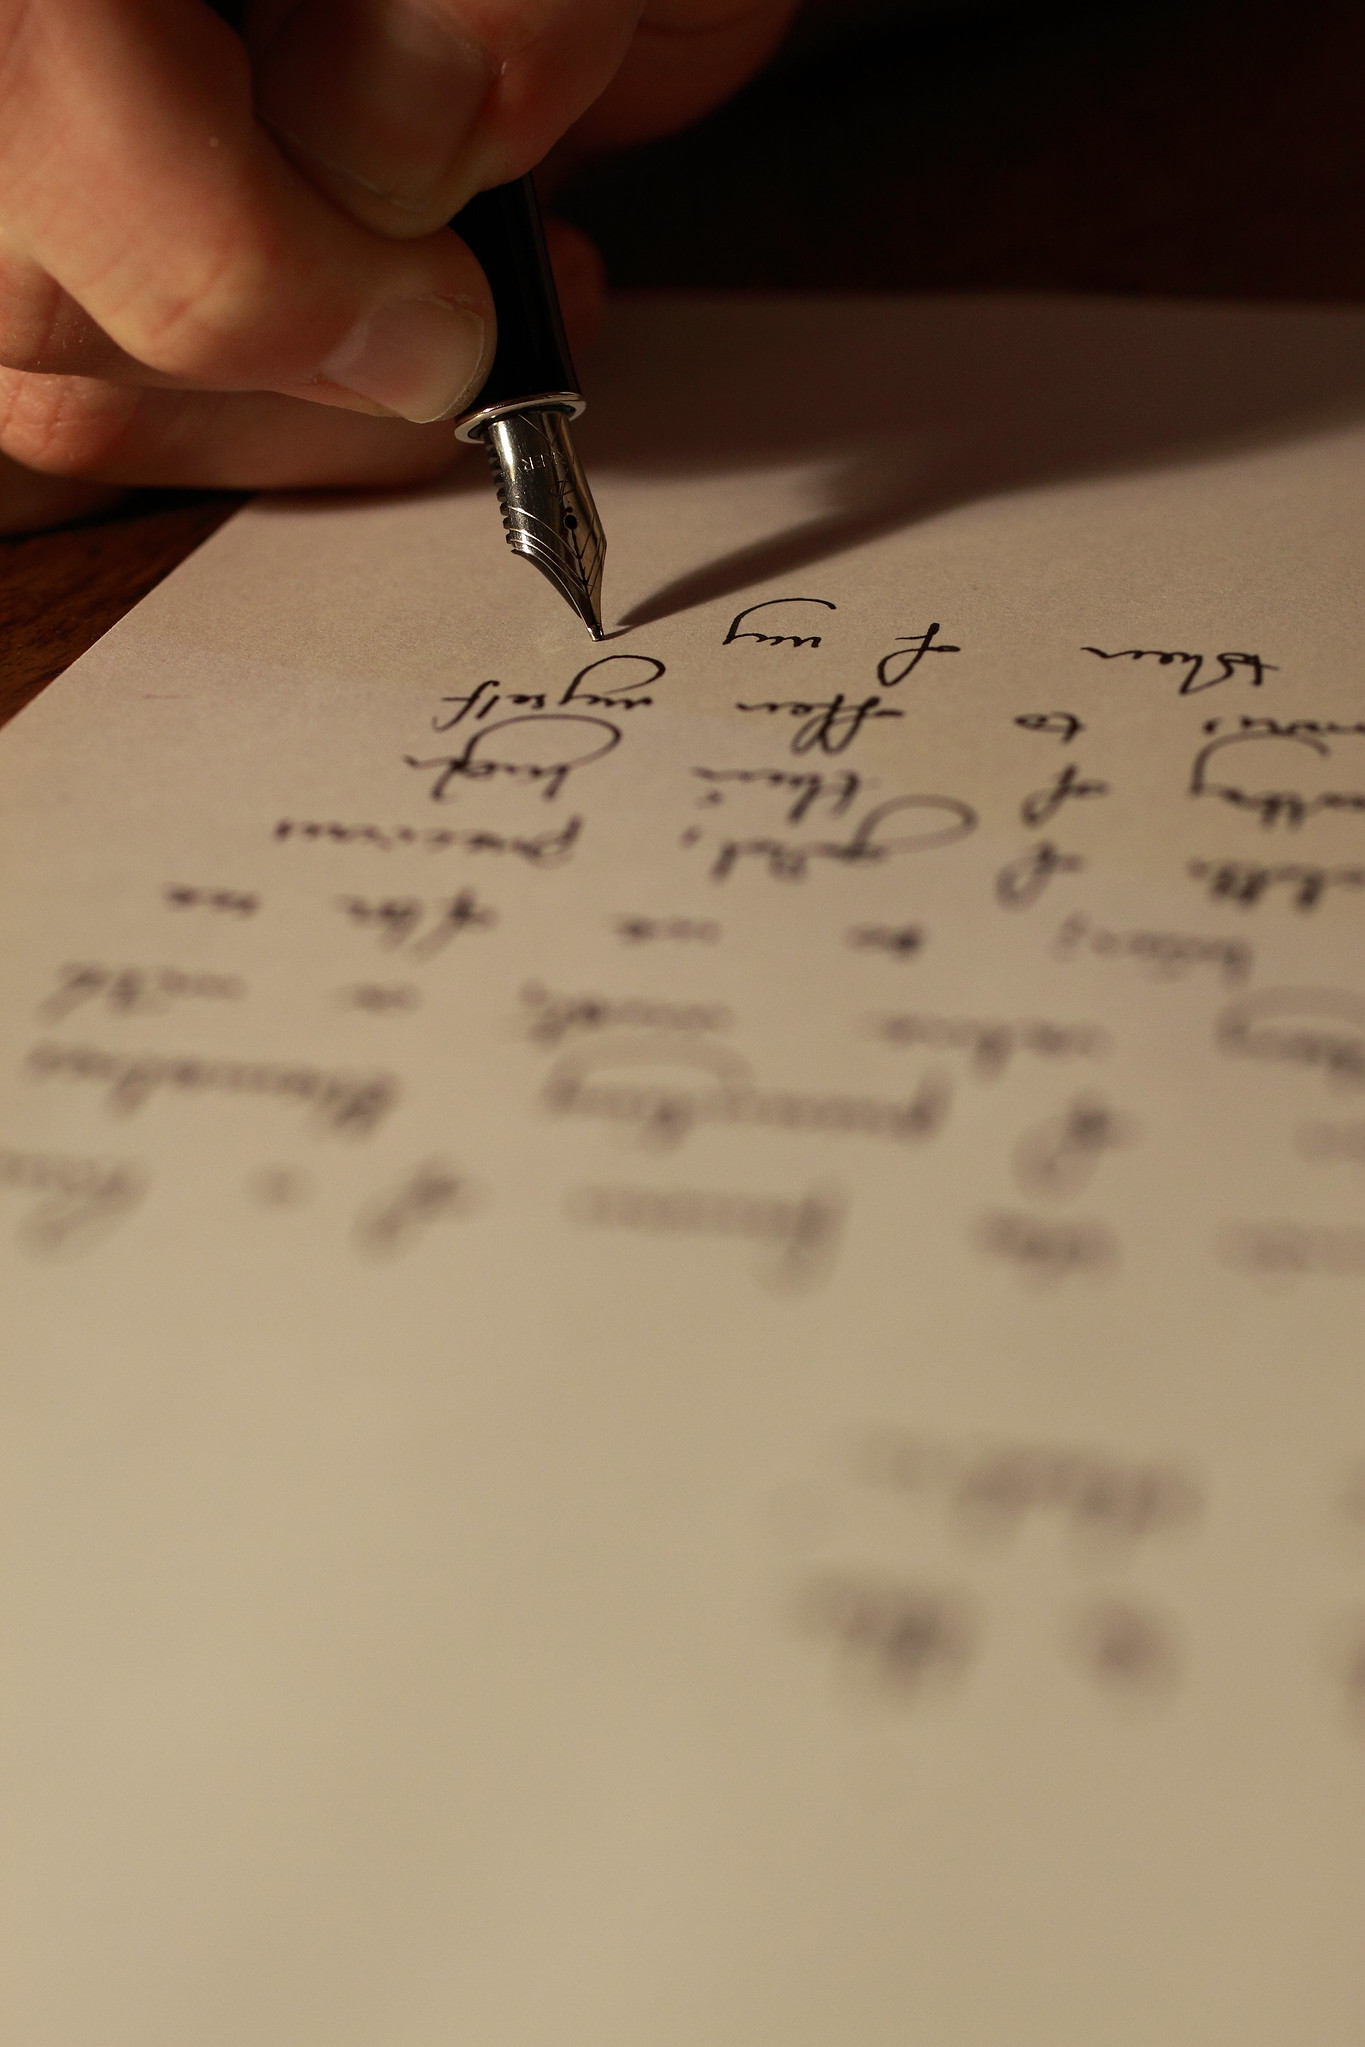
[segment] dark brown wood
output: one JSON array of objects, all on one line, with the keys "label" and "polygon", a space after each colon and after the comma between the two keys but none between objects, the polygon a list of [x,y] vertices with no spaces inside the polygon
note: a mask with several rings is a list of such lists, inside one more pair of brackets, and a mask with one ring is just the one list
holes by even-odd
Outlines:
[{"label": "dark brown wood", "polygon": [[[808,40],[702,126],[579,178],[560,206],[599,240],[616,284],[724,289],[1053,289],[1365,302],[1365,11],[1336,0],[1016,0],[994,12],[969,6],[915,20],[884,7],[889,24],[847,42]],[[0,717],[11,715],[215,529],[240,500],[216,495],[172,501],[162,494],[91,525],[0,544]]]},{"label": "dark brown wood", "polygon": [[0,723],[10,717],[104,633],[229,516],[243,500],[239,495],[214,493],[167,502],[164,496],[137,498],[117,515],[79,527],[0,541]]}]

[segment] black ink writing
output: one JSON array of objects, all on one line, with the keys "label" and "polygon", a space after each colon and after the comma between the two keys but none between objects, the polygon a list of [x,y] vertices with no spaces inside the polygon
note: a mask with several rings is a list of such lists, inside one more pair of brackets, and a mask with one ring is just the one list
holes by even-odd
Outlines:
[{"label": "black ink writing", "polygon": [[454,849],[475,853],[507,854],[525,860],[530,866],[549,868],[563,865],[571,856],[583,830],[583,818],[572,815],[564,825],[539,834],[513,835],[477,828],[348,825],[340,823],[281,820],[273,830],[275,840],[292,839],[333,844],[364,845],[383,852],[410,847],[432,852]]},{"label": "black ink writing", "polygon": [[1062,1113],[1033,1127],[1019,1140],[1013,1157],[1016,1181],[1027,1195],[1050,1200],[1068,1200],[1085,1189],[1106,1152],[1132,1141],[1134,1126],[1117,1114],[1099,1097],[1085,1095],[1076,1097]]},{"label": "black ink writing", "polygon": [[658,1148],[674,1148],[704,1125],[739,1127],[789,1134],[883,1138],[902,1143],[921,1143],[937,1134],[946,1120],[952,1092],[944,1076],[928,1073],[908,1100],[891,1101],[850,1094],[815,1094],[760,1088],[751,1081],[747,1064],[736,1053],[709,1045],[661,1047],[657,1040],[566,1055],[558,1061],[545,1082],[541,1100],[552,1114],[579,1116],[634,1128],[642,1141]]},{"label": "black ink writing", "polygon": [[1045,839],[1030,847],[1000,868],[995,879],[995,896],[1001,906],[1013,910],[1027,909],[1034,904],[1057,875],[1082,871],[1086,864],[1082,856],[1063,852]]},{"label": "black ink writing", "polygon": [[977,1630],[973,1605],[958,1589],[909,1585],[875,1574],[821,1576],[806,1586],[798,1599],[795,1618],[803,1631],[830,1637],[845,1658],[851,1673],[899,1699],[917,1699],[963,1677],[976,1651]]},{"label": "black ink writing", "polygon": [[885,926],[881,925],[855,926],[845,933],[845,941],[852,949],[877,951],[889,954],[899,959],[907,959],[919,954],[926,941],[925,931],[918,925]]},{"label": "black ink writing", "polygon": [[[1154,661],[1163,667],[1184,666],[1186,670],[1177,694],[1186,695],[1197,693],[1244,674],[1254,687],[1260,687],[1267,673],[1278,672],[1278,664],[1269,663],[1257,654],[1233,651],[1207,656],[1197,653],[1135,648],[1107,651],[1094,646],[1085,646],[1082,650],[1106,660]],[[1203,675],[1206,660],[1220,664],[1216,673]]]},{"label": "black ink writing", "polygon": [[1202,728],[1205,734],[1212,735],[1232,725],[1237,733],[1285,737],[1342,737],[1365,736],[1365,722],[1340,722],[1307,718],[1278,720],[1267,716],[1244,715],[1232,720],[1215,717],[1204,721]]},{"label": "black ink writing", "polygon": [[371,1259],[390,1259],[408,1250],[436,1222],[469,1215],[475,1205],[468,1182],[443,1160],[431,1159],[420,1164],[400,1182],[362,1209],[353,1231],[356,1246]]},{"label": "black ink writing", "polygon": [[895,649],[881,658],[877,666],[877,677],[882,689],[895,688],[912,673],[927,654],[955,654],[961,651],[960,646],[944,643],[935,643],[941,626],[935,621],[924,631],[916,635],[899,635]]},{"label": "black ink writing", "polygon": [[1017,1053],[1024,1053],[1044,1059],[1100,1056],[1111,1047],[1108,1032],[1091,1024],[1066,1024],[1042,1020],[1002,1021],[915,1013],[884,1016],[871,1021],[872,1034],[894,1045],[967,1051],[971,1071],[980,1079],[989,1080],[1001,1075]]},{"label": "black ink writing", "polygon": [[85,1250],[130,1213],[145,1196],[150,1181],[142,1168],[131,1162],[69,1157],[4,1149],[0,1151],[0,1188],[33,1198],[34,1203],[16,1231],[21,1247],[35,1256],[56,1256]]},{"label": "black ink writing", "polygon": [[412,984],[357,983],[338,990],[336,998],[341,1005],[374,1014],[384,1014],[412,1009],[420,1005],[422,999],[420,990]]},{"label": "black ink writing", "polygon": [[722,1031],[734,1027],[734,1013],[723,1004],[667,1002],[648,998],[558,994],[537,983],[528,983],[521,991],[521,1000],[530,1012],[526,1032],[534,1042],[555,1046],[571,1035],[613,1029],[661,1030],[682,1034]]},{"label": "black ink writing", "polygon": [[571,1191],[563,1207],[568,1221],[582,1226],[630,1230],[652,1234],[708,1235],[753,1240],[765,1249],[757,1276],[775,1292],[798,1292],[815,1286],[827,1275],[837,1251],[845,1219],[845,1202],[838,1187],[820,1185],[803,1195],[791,1197],[625,1186],[589,1186]]},{"label": "black ink writing", "polygon": [[[956,799],[934,796],[907,796],[884,801],[867,812],[848,839],[791,841],[770,837],[723,840],[710,869],[712,880],[726,882],[743,861],[758,860],[772,879],[790,882],[806,881],[814,863],[825,862],[854,867],[879,864],[891,858],[951,845],[970,834],[978,824],[976,811]],[[929,823],[925,829],[883,838],[879,835],[889,820],[917,810],[925,811],[943,821]]]},{"label": "black ink writing", "polygon": [[698,766],[691,773],[713,786],[706,802],[720,802],[719,785],[735,784],[775,790],[791,797],[785,820],[792,824],[801,823],[816,801],[828,800],[830,816],[842,816],[863,788],[865,779],[853,771],[832,773],[747,769],[713,769]]},{"label": "black ink writing", "polygon": [[928,1494],[943,1498],[958,1531],[972,1541],[999,1544],[1014,1539],[1028,1521],[1048,1519],[1058,1522],[1074,1542],[1128,1544],[1188,1526],[1204,1509],[1204,1489],[1185,1468],[1163,1460],[1135,1460],[1084,1447],[1027,1443],[949,1443],[895,1428],[873,1432],[857,1446],[854,1474],[865,1483],[884,1486],[915,1500]]},{"label": "black ink writing", "polygon": [[1191,861],[1186,869],[1192,879],[1207,881],[1209,898],[1231,902],[1243,908],[1255,907],[1275,887],[1284,887],[1290,908],[1304,913],[1315,909],[1330,889],[1365,889],[1365,867],[1322,867],[1292,863],[1269,865],[1236,859]]},{"label": "black ink writing", "polygon": [[1083,952],[1097,958],[1134,960],[1149,970],[1153,978],[1168,980],[1183,978],[1192,968],[1212,966],[1226,983],[1235,984],[1248,979],[1254,963],[1254,950],[1245,941],[1189,934],[1138,930],[1119,932],[1099,928],[1084,912],[1074,912],[1061,925],[1052,948],[1055,957],[1071,961]]},{"label": "black ink writing", "polygon": [[60,1021],[81,1005],[94,1001],[116,1014],[142,1014],[162,1012],[180,999],[233,1000],[245,996],[246,984],[240,977],[204,972],[191,972],[168,967],[110,966],[88,963],[63,965],[58,971],[56,989],[39,1005],[36,1013],[43,1021]]},{"label": "black ink writing", "polygon": [[429,793],[433,802],[449,801],[453,784],[499,776],[541,785],[541,794],[547,801],[558,797],[571,773],[605,757],[621,742],[620,728],[601,718],[553,713],[512,718],[475,730],[459,755],[423,760],[404,755],[405,763],[418,771],[437,771]]},{"label": "black ink writing", "polygon": [[219,1092],[272,1098],[308,1106],[318,1127],[331,1134],[367,1137],[399,1099],[399,1081],[390,1073],[352,1074],[307,1066],[165,1054],[122,1054],[91,1047],[46,1043],[35,1046],[26,1057],[25,1072],[34,1081],[58,1078],[103,1086],[108,1110],[121,1116],[136,1112],[162,1090],[183,1095]]},{"label": "black ink writing", "polygon": [[[804,605],[819,606],[833,611],[838,607],[830,600],[797,597],[766,600],[743,609],[732,621],[721,644],[730,645],[745,638],[767,646],[789,646],[793,648],[819,648],[823,639],[818,633],[800,634],[751,628],[746,622],[759,613],[787,606]],[[768,619],[764,625],[775,626],[789,622]]]},{"label": "black ink writing", "polygon": [[803,721],[790,742],[790,751],[798,756],[817,750],[830,755],[844,753],[870,720],[900,718],[904,715],[900,710],[887,707],[876,696],[854,701],[840,692],[829,699],[817,702],[793,700],[735,704],[740,712],[790,716]]},{"label": "black ink writing", "polygon": [[1317,1275],[1332,1277],[1365,1277],[1365,1229],[1348,1227],[1339,1228],[1282,1221],[1227,1224],[1218,1234],[1215,1245],[1222,1262],[1234,1270],[1261,1277],[1285,1280]]},{"label": "black ink writing", "polygon": [[1154,1608],[1128,1599],[1107,1598],[1088,1601],[1077,1610],[1064,1634],[1073,1655],[1084,1673],[1114,1700],[1154,1702],[1167,1698],[1181,1677],[1184,1661],[1181,1637],[1173,1621]]},{"label": "black ink writing", "polygon": [[1070,762],[1059,770],[1048,785],[1025,798],[1020,805],[1020,817],[1027,826],[1037,828],[1047,824],[1067,800],[1103,797],[1109,793],[1110,785],[1102,781],[1083,779],[1076,763]]},{"label": "black ink writing", "polygon": [[722,926],[713,920],[678,917],[665,918],[636,915],[620,915],[613,920],[613,927],[621,939],[630,945],[658,941],[720,943],[722,936]]},{"label": "black ink writing", "polygon": [[254,915],[260,907],[260,897],[253,893],[230,889],[197,887],[177,884],[164,886],[163,899],[168,907],[176,909],[203,909],[243,917]]},{"label": "black ink writing", "polygon": [[1027,1213],[1002,1211],[983,1216],[974,1231],[974,1243],[984,1254],[1009,1262],[1027,1281],[1051,1285],[1074,1275],[1100,1276],[1115,1263],[1118,1256],[1118,1243],[1108,1226],[1094,1221],[1045,1219]]},{"label": "black ink writing", "polygon": [[[1365,789],[1328,788],[1313,792],[1297,785],[1250,790],[1226,776],[1245,773],[1254,766],[1259,774],[1272,766],[1283,767],[1288,783],[1305,784],[1316,761],[1331,762],[1334,750],[1326,741],[1310,734],[1249,731],[1212,739],[1195,755],[1188,792],[1192,798],[1210,798],[1252,813],[1266,830],[1281,824],[1294,831],[1323,812],[1365,813]],[[1272,757],[1266,750],[1279,749]]]},{"label": "black ink writing", "polygon": [[[656,658],[635,654],[613,654],[596,659],[578,672],[554,702],[559,709],[572,704],[582,707],[628,711],[651,706],[655,700],[649,695],[626,695],[628,690],[646,690],[658,683],[666,673],[665,664]],[[487,679],[467,693],[444,696],[441,701],[456,708],[447,717],[432,717],[432,730],[443,733],[469,721],[480,723],[504,706],[535,712],[547,711],[553,693],[509,691],[498,679]]]},{"label": "black ink writing", "polygon": [[1291,988],[1261,990],[1229,1004],[1216,1019],[1214,1038],[1217,1049],[1227,1056],[1294,1065],[1321,1072],[1331,1087],[1343,1089],[1365,1085],[1365,1000],[1347,991]]},{"label": "black ink writing", "polygon": [[415,897],[369,899],[350,896],[338,898],[337,905],[356,925],[376,932],[380,945],[388,949],[406,948],[409,958],[429,958],[457,936],[472,931],[491,929],[498,921],[494,909],[480,904],[473,890],[462,890],[451,900],[430,906]]}]

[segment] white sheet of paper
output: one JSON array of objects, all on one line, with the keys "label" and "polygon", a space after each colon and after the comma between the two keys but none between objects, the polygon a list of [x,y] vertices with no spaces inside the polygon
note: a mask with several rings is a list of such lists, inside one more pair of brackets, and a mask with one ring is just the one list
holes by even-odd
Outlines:
[{"label": "white sheet of paper", "polygon": [[609,536],[607,607],[630,628],[597,650],[534,570],[507,555],[483,478],[417,500],[255,506],[234,521],[25,713],[0,743],[6,874],[0,1195],[10,1576],[5,2037],[31,2047],[1335,2047],[1359,2042],[1365,1974],[1365,704],[1359,588],[1365,496],[1365,316],[1122,304],[787,300],[623,305],[597,367],[583,441]]}]

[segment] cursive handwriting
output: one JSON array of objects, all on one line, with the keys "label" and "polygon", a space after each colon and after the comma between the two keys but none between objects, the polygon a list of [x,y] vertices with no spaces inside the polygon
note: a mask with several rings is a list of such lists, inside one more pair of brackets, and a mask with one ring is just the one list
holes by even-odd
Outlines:
[{"label": "cursive handwriting", "polygon": [[1135,1126],[1117,1114],[1099,1097],[1085,1095],[1076,1097],[1063,1112],[1036,1125],[1020,1139],[1013,1154],[1016,1181],[1027,1195],[1052,1200],[1069,1200],[1085,1188],[1106,1152],[1132,1141]]},{"label": "cursive handwriting", "polygon": [[[802,605],[820,606],[833,611],[838,608],[831,600],[797,597],[765,600],[745,608],[732,620],[721,644],[730,645],[745,638],[767,646],[789,646],[793,648],[819,648],[823,642],[820,634],[812,633],[806,635],[768,631],[748,626],[747,621],[758,613],[789,606]],[[787,621],[764,620],[767,625],[781,624]]]},{"label": "cursive handwriting", "polygon": [[348,825],[340,823],[280,820],[271,835],[277,840],[295,839],[340,844],[362,844],[385,852],[406,846],[434,852],[453,848],[476,853],[506,854],[521,858],[534,867],[559,867],[569,860],[583,830],[583,819],[575,814],[562,825],[538,834],[514,835],[478,828]]},{"label": "cursive handwriting", "polygon": [[106,1088],[105,1104],[113,1114],[132,1115],[163,1089],[187,1095],[218,1092],[266,1097],[308,1105],[319,1128],[331,1134],[367,1137],[399,1099],[399,1082],[389,1073],[354,1074],[303,1065],[155,1053],[131,1054],[108,1052],[95,1047],[41,1043],[28,1052],[24,1071],[34,1081],[56,1078],[94,1083]]},{"label": "cursive handwriting", "polygon": [[870,925],[852,927],[845,935],[845,943],[853,949],[881,951],[900,959],[908,959],[921,951],[926,941],[926,934],[920,925],[887,926]]},{"label": "cursive handwriting", "polygon": [[[903,796],[880,803],[866,813],[848,839],[790,841],[767,836],[723,841],[712,862],[711,879],[726,882],[743,860],[758,859],[773,879],[792,882],[806,881],[813,863],[824,861],[851,866],[875,865],[894,857],[951,845],[977,829],[977,812],[957,799],[935,796]],[[947,820],[917,832],[903,833],[884,839],[878,836],[888,819],[916,810],[929,811]],[[696,829],[684,836],[684,844],[695,844],[701,835]]]},{"label": "cursive handwriting", "polygon": [[421,991],[412,984],[401,984],[356,983],[337,990],[335,998],[340,1005],[374,1014],[387,1014],[394,1011],[409,1010],[420,1006],[422,1000]]},{"label": "cursive handwriting", "polygon": [[37,1198],[18,1230],[18,1240],[23,1248],[37,1256],[53,1256],[85,1249],[138,1206],[150,1185],[142,1167],[127,1161],[111,1161],[0,1149],[0,1188]]},{"label": "cursive handwriting", "polygon": [[1288,988],[1260,990],[1228,1005],[1215,1021],[1214,1039],[1217,1049],[1226,1056],[1284,1063],[1321,1070],[1330,1085],[1339,1088],[1365,1086],[1365,1000],[1344,990]]},{"label": "cursive handwriting", "polygon": [[865,779],[854,771],[826,774],[819,771],[804,772],[754,769],[716,769],[697,767],[692,770],[693,775],[713,785],[704,802],[714,804],[722,801],[719,785],[735,784],[791,792],[792,799],[787,810],[786,822],[800,824],[816,801],[828,799],[830,816],[842,816],[863,788]]},{"label": "cursive handwriting", "polygon": [[836,1254],[845,1219],[844,1197],[836,1186],[820,1185],[797,1197],[622,1186],[590,1186],[572,1190],[563,1204],[568,1221],[583,1226],[633,1230],[653,1234],[711,1235],[753,1240],[764,1249],[757,1276],[775,1292],[798,1292],[815,1286],[827,1275]]},{"label": "cursive handwriting", "polygon": [[1083,871],[1086,863],[1082,856],[1062,852],[1049,841],[1042,840],[1000,867],[995,878],[995,896],[1001,906],[1014,911],[1030,908],[1057,875]]},{"label": "cursive handwriting", "polygon": [[620,1028],[667,1031],[682,1034],[728,1030],[734,1026],[734,1014],[726,1005],[713,1003],[679,1003],[640,997],[613,997],[590,994],[558,994],[535,982],[524,985],[519,997],[528,1010],[527,1035],[536,1043],[557,1045],[572,1034]]},{"label": "cursive handwriting", "polygon": [[[1278,672],[1278,665],[1267,662],[1259,655],[1243,652],[1231,651],[1209,656],[1197,653],[1133,648],[1109,651],[1093,646],[1086,646],[1081,649],[1105,660],[1154,661],[1164,667],[1183,665],[1187,671],[1180,684],[1178,694],[1187,695],[1201,692],[1244,672],[1253,686],[1260,687],[1267,672]],[[1219,663],[1218,672],[1204,676],[1203,671],[1206,659]]]},{"label": "cursive handwriting", "polygon": [[1216,1237],[1215,1246],[1222,1262],[1234,1270],[1268,1278],[1291,1279],[1315,1274],[1340,1277],[1365,1277],[1365,1229],[1354,1227],[1333,1227],[1282,1221],[1226,1224]]},{"label": "cursive handwriting", "polygon": [[[554,702],[560,708],[573,704],[582,707],[628,711],[651,706],[655,700],[650,695],[626,695],[628,690],[645,690],[657,684],[667,672],[665,664],[656,658],[637,654],[613,654],[597,658],[579,671]],[[431,719],[432,729],[442,733],[468,721],[481,722],[502,705],[542,713],[550,705],[552,693],[508,691],[498,679],[487,679],[465,694],[445,695],[440,701],[456,707],[448,717]],[[647,672],[619,674],[616,681],[608,681],[599,671],[623,666]],[[589,688],[588,678],[595,678]]]},{"label": "cursive handwriting", "polygon": [[1181,1677],[1185,1659],[1180,1634],[1173,1621],[1157,1609],[1125,1599],[1107,1597],[1084,1602],[1076,1611],[1065,1634],[1074,1656],[1084,1672],[1113,1697],[1125,1700],[1141,1697],[1150,1703],[1167,1697]]},{"label": "cursive handwriting", "polygon": [[361,1210],[352,1232],[357,1247],[370,1258],[391,1259],[406,1251],[436,1222],[469,1215],[475,1205],[470,1187],[458,1172],[441,1159],[423,1161],[399,1182]]},{"label": "cursive handwriting", "polygon": [[[480,905],[474,891],[465,888],[447,902],[429,905],[415,897],[373,899],[350,896],[337,898],[337,905],[357,926],[376,931],[380,945],[388,949],[406,948],[410,958],[429,958],[457,936],[470,931],[491,929],[497,922],[497,914],[491,907]],[[417,936],[425,921],[425,929]]]},{"label": "cursive handwriting", "polygon": [[902,1700],[917,1700],[962,1679],[976,1652],[978,1630],[973,1602],[956,1588],[914,1586],[875,1573],[841,1573],[816,1577],[802,1589],[794,1612],[801,1631],[831,1638],[844,1657],[851,1674]]},{"label": "cursive handwriting", "polygon": [[1265,737],[1346,737],[1365,736],[1365,721],[1341,722],[1309,718],[1283,719],[1243,714],[1234,720],[1215,717],[1204,721],[1202,729],[1207,736],[1222,731],[1230,724],[1242,735],[1253,734]]},{"label": "cursive handwriting", "polygon": [[222,888],[208,888],[174,884],[163,887],[163,899],[167,906],[174,909],[203,909],[243,917],[254,915],[260,907],[260,897],[254,893]]},{"label": "cursive handwriting", "polygon": [[704,1045],[661,1045],[657,1040],[608,1047],[562,1056],[546,1079],[541,1101],[552,1114],[578,1116],[634,1127],[643,1141],[659,1148],[675,1148],[704,1124],[749,1128],[789,1134],[885,1138],[904,1143],[922,1142],[937,1134],[945,1122],[951,1098],[950,1084],[939,1074],[927,1074],[909,1100],[891,1101],[846,1094],[807,1094],[784,1090],[763,1090],[752,1083],[746,1063],[736,1053]]},{"label": "cursive handwriting", "polygon": [[[548,801],[559,796],[570,774],[606,756],[621,742],[620,728],[601,718],[553,713],[514,717],[474,731],[459,755],[422,760],[404,755],[405,764],[420,771],[438,771],[429,793],[434,802],[446,801],[453,784],[460,780],[481,780],[497,776],[543,784],[542,795]],[[486,742],[494,742],[497,751],[480,751]]]},{"label": "cursive handwriting", "polygon": [[1330,888],[1365,889],[1365,867],[1323,867],[1289,863],[1271,866],[1239,859],[1216,860],[1192,860],[1186,867],[1192,879],[1207,881],[1210,899],[1230,901],[1244,908],[1256,906],[1274,886],[1284,885],[1291,908],[1304,913],[1316,908]]},{"label": "cursive handwriting", "polygon": [[982,1217],[974,1233],[975,1244],[984,1254],[1007,1261],[1028,1281],[1051,1285],[1076,1274],[1100,1275],[1117,1261],[1118,1244],[1111,1230],[1101,1222],[1042,1218],[1019,1212],[1000,1211]]},{"label": "cursive handwriting", "polygon": [[1187,1526],[1204,1510],[1204,1489],[1185,1468],[1167,1461],[1134,1460],[1109,1452],[1074,1446],[1011,1442],[1000,1443],[942,1442],[898,1428],[874,1431],[858,1445],[855,1455],[856,1478],[918,1499],[928,1492],[942,1497],[959,1531],[971,1540],[1001,1543],[1017,1537],[1031,1520],[1055,1519],[1076,1542],[1131,1543]]},{"label": "cursive handwriting", "polygon": [[1096,926],[1084,912],[1073,912],[1060,927],[1052,947],[1055,958],[1071,961],[1081,950],[1100,958],[1135,960],[1150,968],[1154,979],[1181,979],[1193,967],[1207,965],[1216,969],[1226,983],[1234,984],[1248,979],[1254,962],[1254,951],[1245,941],[1187,934],[1138,930],[1115,932]]},{"label": "cursive handwriting", "polygon": [[43,1021],[60,1021],[84,1003],[98,1000],[99,1005],[117,1014],[160,1013],[181,999],[239,1000],[246,994],[246,983],[240,977],[206,972],[189,972],[171,967],[113,966],[82,963],[62,965],[57,974],[57,988],[39,1005],[36,1013]]},{"label": "cursive handwriting", "polygon": [[1070,762],[1058,771],[1049,784],[1025,798],[1020,804],[1020,815],[1023,822],[1034,829],[1047,824],[1065,802],[1071,799],[1099,798],[1110,793],[1110,785],[1104,781],[1083,779],[1076,762]]},{"label": "cursive handwriting", "polygon": [[898,709],[886,707],[876,696],[870,696],[856,701],[840,692],[828,699],[816,702],[795,700],[735,704],[740,712],[774,715],[786,714],[803,721],[790,743],[790,751],[798,756],[817,750],[832,755],[844,752],[871,719],[900,719],[904,714]]},{"label": "cursive handwriting", "polygon": [[935,621],[924,631],[918,634],[898,636],[895,648],[877,663],[878,683],[885,689],[896,687],[913,672],[926,655],[958,654],[961,646],[935,642],[941,626]]},{"label": "cursive handwriting", "polygon": [[665,918],[639,915],[621,915],[612,920],[616,933],[625,943],[634,944],[661,941],[719,943],[722,937],[722,926],[713,920],[678,917]]},{"label": "cursive handwriting", "polygon": [[1192,767],[1188,793],[1192,798],[1210,798],[1252,812],[1266,830],[1282,824],[1293,830],[1324,811],[1365,812],[1365,789],[1324,789],[1311,794],[1297,787],[1247,789],[1225,778],[1231,767],[1242,773],[1247,766],[1264,761],[1263,748],[1298,749],[1284,760],[1285,773],[1295,782],[1305,781],[1306,755],[1325,761],[1332,759],[1332,748],[1322,739],[1305,732],[1292,733],[1249,731],[1212,739],[1198,752]]},{"label": "cursive handwriting", "polygon": [[1099,1056],[1110,1049],[1109,1033],[1091,1024],[1066,1024],[1036,1019],[1013,1022],[915,1013],[883,1016],[870,1021],[873,1035],[900,1046],[923,1046],[938,1050],[962,1050],[968,1052],[970,1067],[978,1079],[989,1080],[1002,1074],[1016,1053],[1027,1053],[1043,1059]]}]

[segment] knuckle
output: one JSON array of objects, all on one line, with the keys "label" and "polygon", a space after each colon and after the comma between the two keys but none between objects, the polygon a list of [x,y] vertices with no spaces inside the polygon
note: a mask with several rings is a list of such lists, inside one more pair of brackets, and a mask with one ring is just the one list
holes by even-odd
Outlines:
[{"label": "knuckle", "polygon": [[158,373],[189,383],[225,389],[256,389],[308,371],[335,341],[348,316],[337,307],[345,292],[321,250],[312,266],[300,262],[297,250],[269,223],[243,209],[200,234],[154,251],[152,261],[142,260],[146,252],[131,251],[100,296],[102,322],[127,353]]},{"label": "knuckle", "polygon": [[33,265],[0,255],[0,365],[12,370],[40,374],[93,373],[118,351],[53,279]]},{"label": "knuckle", "polygon": [[121,304],[108,323],[126,350],[147,366],[171,377],[211,385],[249,385],[268,372],[287,337],[274,317],[265,264],[240,250],[231,250],[191,274],[168,277]]}]

